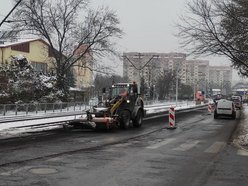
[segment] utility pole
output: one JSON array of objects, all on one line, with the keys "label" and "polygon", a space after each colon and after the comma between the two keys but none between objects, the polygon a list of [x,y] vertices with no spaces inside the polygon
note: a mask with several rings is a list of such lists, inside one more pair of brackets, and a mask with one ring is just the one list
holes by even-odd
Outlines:
[{"label": "utility pole", "polygon": [[176,108],[178,104],[178,72],[177,70],[176,77]]},{"label": "utility pole", "polygon": [[139,80],[138,87],[138,91],[141,95],[141,70],[142,72],[141,63],[141,57],[145,56],[140,54],[142,53],[138,53],[139,63],[139,71],[138,69],[139,73]]},{"label": "utility pole", "polygon": [[176,108],[178,104],[178,81],[179,77],[178,79],[179,67],[179,62],[177,62],[176,65]]},{"label": "utility pole", "polygon": [[195,96],[196,91],[195,82],[194,83],[193,96],[193,100],[194,102],[196,97]]}]

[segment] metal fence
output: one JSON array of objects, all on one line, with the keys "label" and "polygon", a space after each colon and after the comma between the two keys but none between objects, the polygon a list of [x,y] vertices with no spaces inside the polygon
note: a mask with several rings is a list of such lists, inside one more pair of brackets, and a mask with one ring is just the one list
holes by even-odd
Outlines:
[{"label": "metal fence", "polygon": [[0,115],[5,116],[10,115],[8,116],[15,115],[22,115],[37,114],[44,113],[42,114],[50,113],[67,112],[74,111],[78,111],[85,110],[93,106],[91,105],[89,105],[82,102],[72,102],[64,103],[60,102],[62,103],[47,103],[27,104],[0,104]]},{"label": "metal fence", "polygon": [[[66,102],[61,102],[59,103],[47,103],[27,104],[0,104],[0,116],[9,116],[30,115],[46,114],[53,113],[70,112],[77,111],[84,111],[90,109],[94,106],[93,103],[87,102],[72,102],[64,103]],[[145,100],[145,105],[148,106],[156,104],[160,105],[164,105],[175,104],[175,101],[149,101]],[[181,101],[177,103],[180,105],[188,103],[188,101]]]}]

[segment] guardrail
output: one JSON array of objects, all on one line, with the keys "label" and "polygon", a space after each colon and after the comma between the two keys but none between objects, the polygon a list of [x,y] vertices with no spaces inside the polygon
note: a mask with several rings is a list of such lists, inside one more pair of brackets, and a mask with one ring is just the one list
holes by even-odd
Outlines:
[{"label": "guardrail", "polygon": [[[66,103],[62,102],[60,103],[43,103],[23,104],[0,104],[0,116],[15,116],[32,115],[47,114],[54,113],[58,113],[76,111],[84,111],[88,109],[92,108],[93,104],[91,104],[84,102],[70,102]],[[160,105],[173,105],[176,103],[172,101],[145,101],[145,105],[153,106],[153,104]],[[192,101],[182,101],[178,102],[179,105],[184,104],[192,104]]]},{"label": "guardrail", "polygon": [[80,111],[85,110],[92,106],[92,105],[85,104],[84,102],[70,102],[66,103],[44,103],[24,104],[0,104],[0,115],[5,116],[9,116],[28,115],[36,115],[42,113],[44,114],[49,113],[57,113],[75,111]]}]

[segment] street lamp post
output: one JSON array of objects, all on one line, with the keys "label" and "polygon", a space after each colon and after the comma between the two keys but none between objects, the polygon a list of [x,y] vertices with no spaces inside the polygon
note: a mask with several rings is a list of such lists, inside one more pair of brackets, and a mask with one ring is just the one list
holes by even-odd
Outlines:
[{"label": "street lamp post", "polygon": [[179,62],[177,62],[176,65],[176,108],[178,104],[178,86],[179,82],[178,84],[179,77],[178,79],[179,67]]},{"label": "street lamp post", "polygon": [[194,83],[193,96],[193,100],[194,102],[196,97],[195,96],[196,91],[195,82]]},{"label": "street lamp post", "polygon": [[177,70],[176,79],[176,108],[178,104],[178,72]]},{"label": "street lamp post", "polygon": [[153,85],[153,101],[156,100],[154,98],[156,98],[155,93],[155,85]]}]

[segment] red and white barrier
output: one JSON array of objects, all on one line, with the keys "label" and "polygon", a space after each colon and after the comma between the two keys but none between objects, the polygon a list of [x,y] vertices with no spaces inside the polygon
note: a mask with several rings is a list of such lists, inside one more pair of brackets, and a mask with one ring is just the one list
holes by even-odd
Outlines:
[{"label": "red and white barrier", "polygon": [[175,109],[176,108],[173,107],[169,108],[169,126],[166,128],[171,129],[175,129],[176,128],[175,117]]}]

